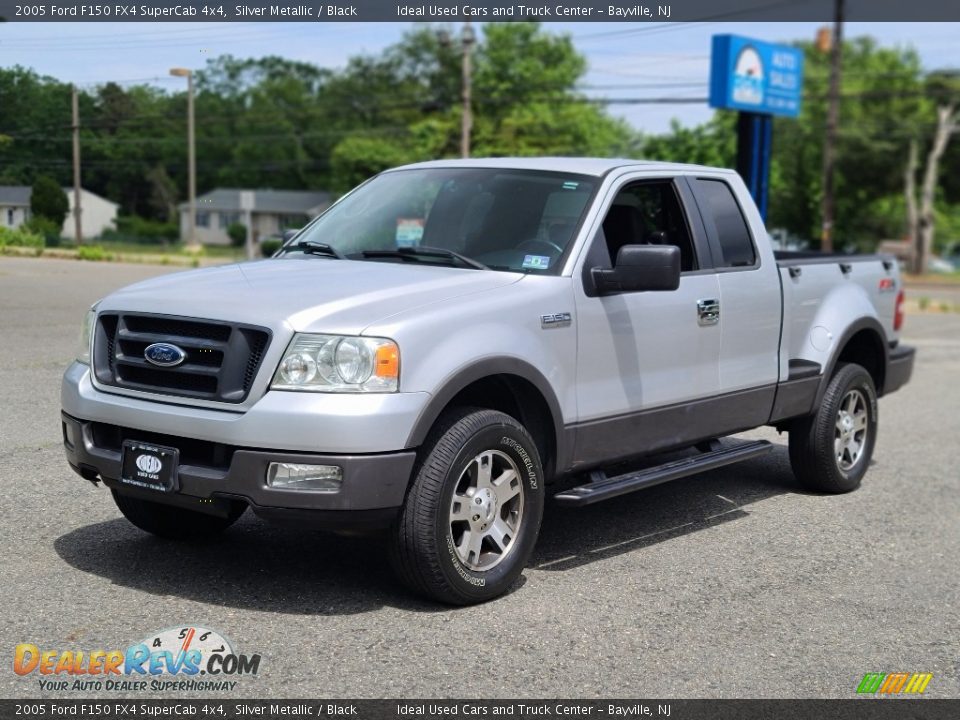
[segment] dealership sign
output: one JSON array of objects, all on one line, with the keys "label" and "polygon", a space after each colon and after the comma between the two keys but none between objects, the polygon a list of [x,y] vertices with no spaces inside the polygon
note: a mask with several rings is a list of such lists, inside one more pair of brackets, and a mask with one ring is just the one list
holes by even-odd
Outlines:
[{"label": "dealership sign", "polygon": [[800,113],[804,53],[798,48],[764,42],[736,35],[725,34],[713,36],[710,84],[710,106],[715,107],[764,114],[794,117]]}]

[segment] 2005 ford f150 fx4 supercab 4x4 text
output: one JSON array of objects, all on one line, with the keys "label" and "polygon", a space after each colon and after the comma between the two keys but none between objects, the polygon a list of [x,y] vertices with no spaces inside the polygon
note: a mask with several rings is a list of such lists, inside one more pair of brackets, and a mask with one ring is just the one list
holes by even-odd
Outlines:
[{"label": "2005 ford f150 fx4 supercab 4x4 text", "polygon": [[877,399],[908,382],[915,353],[898,342],[903,298],[897,265],[890,257],[774,253],[757,210],[739,176],[725,169],[625,160],[545,158],[437,161],[386,171],[351,191],[287,242],[273,259],[162,276],[116,291],[95,304],[86,317],[78,359],[66,371],[62,384],[63,434],[68,462],[85,479],[106,484],[123,515],[143,530],[171,538],[195,538],[224,530],[248,508],[264,518],[306,520],[321,528],[388,531],[392,565],[412,589],[445,602],[465,605],[502,594],[521,574],[537,539],[546,495],[562,505],[582,505],[759,455],[773,448],[768,442],[719,439],[766,424],[789,432],[790,463],[802,484],[817,491],[842,492],[856,489],[867,470],[877,437]]}]

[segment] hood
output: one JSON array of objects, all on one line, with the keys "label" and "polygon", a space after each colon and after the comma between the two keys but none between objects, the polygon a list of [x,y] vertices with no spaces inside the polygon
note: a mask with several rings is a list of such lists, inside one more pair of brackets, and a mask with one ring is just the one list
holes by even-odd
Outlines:
[{"label": "hood", "polygon": [[305,258],[268,260],[202,269],[161,276],[126,287],[106,297],[100,304],[100,310],[156,313],[245,323],[275,328],[285,325],[298,332],[356,334],[382,318],[418,307],[512,284],[523,278],[523,274],[398,263]]}]

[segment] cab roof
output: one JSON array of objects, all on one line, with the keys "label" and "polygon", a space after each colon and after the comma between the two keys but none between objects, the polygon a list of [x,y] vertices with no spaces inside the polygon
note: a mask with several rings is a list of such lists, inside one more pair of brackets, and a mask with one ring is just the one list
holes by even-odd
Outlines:
[{"label": "cab roof", "polygon": [[726,169],[698,165],[620,158],[554,157],[499,157],[493,158],[450,159],[424,162],[406,165],[393,169],[466,168],[486,168],[516,170],[549,171],[588,175],[600,177],[617,168],[629,168],[676,173],[694,172],[734,172]]}]

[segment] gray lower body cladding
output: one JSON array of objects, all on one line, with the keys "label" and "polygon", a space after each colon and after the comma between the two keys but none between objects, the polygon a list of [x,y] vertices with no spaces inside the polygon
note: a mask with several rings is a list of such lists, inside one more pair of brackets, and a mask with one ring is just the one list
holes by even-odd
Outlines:
[{"label": "gray lower body cladding", "polygon": [[[230,500],[243,500],[259,514],[270,517],[312,520],[319,526],[342,527],[365,526],[378,519],[389,520],[403,502],[416,456],[414,451],[361,455],[314,454],[266,449],[230,448],[212,443],[199,444],[193,439],[165,436],[91,422],[62,413],[64,447],[68,462],[74,470],[89,480],[99,479],[117,491],[159,502],[218,515]],[[160,445],[182,448],[176,493],[144,490],[121,483],[121,448],[123,439],[140,439]],[[286,490],[269,487],[265,481],[270,462],[336,465],[343,469],[343,483],[339,492],[331,493]]]}]

